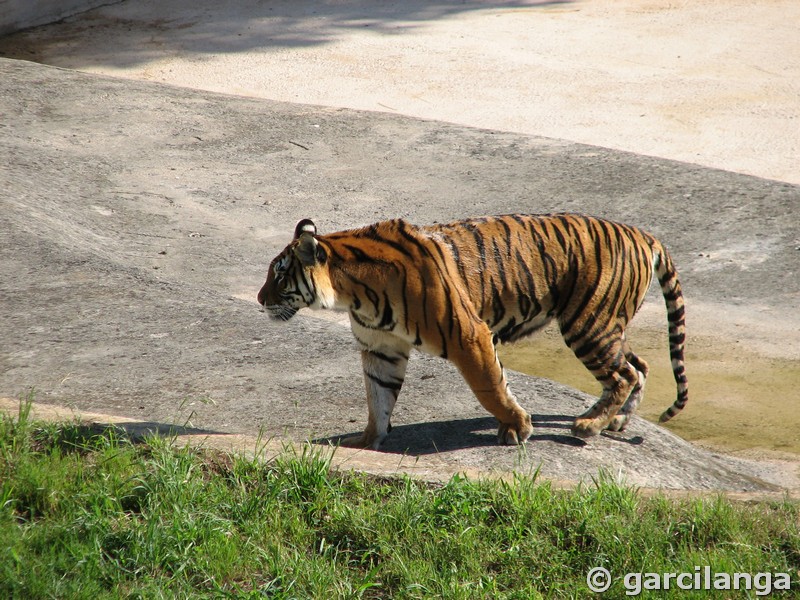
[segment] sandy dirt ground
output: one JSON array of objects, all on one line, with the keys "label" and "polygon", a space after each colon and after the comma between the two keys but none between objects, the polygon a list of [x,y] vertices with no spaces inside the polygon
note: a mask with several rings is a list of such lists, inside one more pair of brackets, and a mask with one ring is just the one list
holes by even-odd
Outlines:
[{"label": "sandy dirt ground", "polygon": [[[235,2],[138,0],[119,3],[55,24],[0,39],[0,54],[93,73],[263,99],[387,113],[387,119],[304,109],[313,127],[288,110],[283,124],[262,108],[252,110],[272,132],[259,142],[257,118],[245,128],[247,104],[216,110],[218,100],[136,88],[128,96],[142,107],[98,106],[76,91],[60,93],[55,77],[41,75],[55,108],[41,109],[18,130],[8,153],[35,152],[42,140],[68,157],[49,181],[57,193],[49,199],[43,189],[27,190],[22,179],[51,169],[40,157],[14,159],[6,188],[14,203],[8,223],[44,236],[48,243],[95,247],[70,229],[59,231],[61,220],[101,233],[104,242],[142,228],[173,236],[161,219],[194,228],[189,244],[204,243],[204,250],[146,247],[142,237],[114,239],[123,248],[124,272],[152,267],[173,286],[200,285],[250,304],[264,258],[252,249],[278,250],[293,221],[312,207],[329,227],[340,228],[401,215],[419,222],[478,212],[582,210],[641,224],[670,238],[691,296],[691,336],[698,366],[711,355],[693,413],[675,431],[719,449],[727,437],[767,439],[778,430],[784,448],[795,452],[797,420],[791,396],[800,386],[800,297],[795,266],[800,252],[800,195],[795,184],[800,183],[800,5],[794,2],[448,2]],[[125,413],[125,401],[102,403],[103,388],[88,393],[73,379],[80,369],[100,369],[105,349],[86,349],[70,371],[59,372],[55,357],[50,402],[69,401],[84,393],[88,407]],[[235,363],[251,382],[245,392],[220,387],[219,420],[225,420],[226,401],[248,397],[248,415],[258,414],[264,384],[249,366]],[[651,297],[637,321],[649,345],[663,346],[663,304]],[[162,384],[130,380],[130,390],[113,388],[156,419],[172,414],[139,400]],[[23,346],[12,350],[5,381],[17,384],[38,373],[24,364],[37,353]],[[605,147],[775,180],[770,182],[603,151]],[[49,102],[34,94],[5,104],[10,115]],[[58,325],[20,327],[10,315],[11,330],[46,338]],[[279,158],[280,172],[259,173],[258,152]],[[190,258],[200,259],[221,280],[208,283],[192,268]],[[178,167],[191,174],[189,183],[162,165],[164,148]],[[116,166],[117,172],[104,173],[78,158],[84,154]],[[388,120],[388,115],[430,118],[431,126]],[[556,368],[535,373],[581,387]],[[128,123],[112,125],[126,111],[142,120],[138,131]],[[744,389],[738,384],[747,371],[767,374]],[[104,99],[122,97],[115,86],[100,82]],[[215,264],[220,259],[241,266],[235,277]],[[135,198],[147,211],[130,214],[124,198]],[[719,392],[723,374],[737,385],[735,393]],[[488,130],[448,129],[433,122],[450,122]],[[253,235],[239,253],[224,245]],[[545,338],[536,360],[555,354]],[[205,380],[182,384],[196,396],[203,384]],[[341,424],[314,422],[313,427],[341,430]],[[169,334],[154,330],[155,339],[168,346]],[[74,207],[67,195],[84,190]],[[265,209],[266,225],[252,226]],[[67,96],[84,107],[64,107]],[[31,214],[47,226],[24,222]],[[83,179],[67,169],[74,161]],[[74,141],[88,134],[82,150]],[[125,215],[124,225],[106,225]],[[210,222],[215,234],[201,233]]]},{"label": "sandy dirt ground", "polygon": [[492,129],[539,135],[677,160],[800,184],[800,3],[793,0],[700,2],[641,0],[451,2],[411,0],[400,2],[327,1],[264,2],[260,0],[139,0],[123,2],[0,43],[2,53],[96,73],[171,83],[194,88],[284,101],[389,112]]}]

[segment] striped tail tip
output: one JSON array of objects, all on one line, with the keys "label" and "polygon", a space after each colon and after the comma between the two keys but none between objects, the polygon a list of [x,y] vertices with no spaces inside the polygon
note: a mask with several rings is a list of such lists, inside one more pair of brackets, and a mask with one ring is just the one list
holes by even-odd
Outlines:
[{"label": "striped tail tip", "polygon": [[674,404],[664,411],[659,418],[659,423],[664,423],[668,421],[678,414],[684,407],[685,403],[684,401],[683,405],[678,405]]}]

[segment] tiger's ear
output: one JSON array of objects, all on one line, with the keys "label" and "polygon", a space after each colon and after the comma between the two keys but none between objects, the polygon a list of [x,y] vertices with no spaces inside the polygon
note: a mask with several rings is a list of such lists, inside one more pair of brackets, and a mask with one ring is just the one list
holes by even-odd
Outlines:
[{"label": "tiger's ear", "polygon": [[324,264],[327,259],[327,254],[324,248],[320,246],[313,234],[307,231],[304,231],[300,233],[294,252],[304,267],[311,267],[317,264]]},{"label": "tiger's ear", "polygon": [[297,223],[294,233],[294,240],[298,239],[303,232],[309,233],[312,235],[316,235],[317,229],[315,225],[312,220],[308,219],[303,219]]}]

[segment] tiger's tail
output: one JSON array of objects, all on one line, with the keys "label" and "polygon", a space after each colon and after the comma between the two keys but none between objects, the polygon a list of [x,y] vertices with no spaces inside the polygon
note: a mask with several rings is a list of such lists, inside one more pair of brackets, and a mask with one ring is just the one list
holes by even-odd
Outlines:
[{"label": "tiger's tail", "polygon": [[688,384],[685,372],[684,358],[685,338],[685,315],[684,300],[678,276],[671,258],[669,254],[661,244],[657,243],[655,248],[656,252],[655,268],[659,283],[666,303],[669,328],[669,345],[672,370],[677,386],[677,397],[674,403],[662,413],[659,419],[660,424],[668,421],[683,409],[688,400]]}]

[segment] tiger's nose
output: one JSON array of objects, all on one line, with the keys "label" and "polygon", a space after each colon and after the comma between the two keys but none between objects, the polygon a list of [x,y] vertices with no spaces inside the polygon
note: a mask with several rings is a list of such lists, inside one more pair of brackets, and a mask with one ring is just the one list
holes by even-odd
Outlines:
[{"label": "tiger's nose", "polygon": [[265,296],[266,296],[264,288],[262,287],[260,291],[258,292],[257,299],[259,305],[263,307],[264,305],[265,307],[265,300],[266,302]]}]

